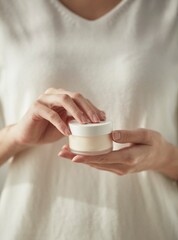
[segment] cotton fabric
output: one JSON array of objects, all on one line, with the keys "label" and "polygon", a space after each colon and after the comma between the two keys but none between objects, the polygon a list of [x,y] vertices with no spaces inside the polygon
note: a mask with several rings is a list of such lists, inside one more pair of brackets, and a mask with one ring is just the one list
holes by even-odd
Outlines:
[{"label": "cotton fabric", "polygon": [[[178,145],[178,123],[177,119],[178,103],[178,0],[124,0],[106,15],[94,21],[87,20],[73,13],[59,2],[52,0],[22,0],[0,0],[0,32],[1,40],[0,51],[1,67],[0,90],[1,116],[3,126],[15,123],[23,116],[35,99],[49,87],[60,88],[81,93],[106,112],[108,119],[113,121],[113,129],[127,129],[146,128],[158,131],[171,143]],[[77,164],[57,156],[62,145],[67,142],[66,138],[53,143],[34,147],[15,155],[11,161],[5,185],[2,192],[0,203],[0,240],[99,240],[178,240],[178,190],[176,182],[159,173],[147,171],[136,174],[129,174],[122,177],[112,173],[98,170],[82,164]],[[115,144],[113,149],[118,149],[119,145]]]}]

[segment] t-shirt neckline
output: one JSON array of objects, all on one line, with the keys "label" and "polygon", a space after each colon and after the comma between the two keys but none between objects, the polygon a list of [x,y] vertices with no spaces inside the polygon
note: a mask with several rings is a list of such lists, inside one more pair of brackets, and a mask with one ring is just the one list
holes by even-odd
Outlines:
[{"label": "t-shirt neckline", "polygon": [[58,0],[52,0],[50,1],[54,4],[58,11],[59,11],[68,16],[69,19],[70,17],[70,20],[81,22],[83,22],[87,24],[91,25],[99,23],[106,21],[109,21],[114,15],[115,17],[116,12],[117,12],[123,8],[124,6],[129,0],[123,0],[114,7],[109,11],[100,17],[96,19],[92,20],[90,20],[79,15],[68,8]]}]

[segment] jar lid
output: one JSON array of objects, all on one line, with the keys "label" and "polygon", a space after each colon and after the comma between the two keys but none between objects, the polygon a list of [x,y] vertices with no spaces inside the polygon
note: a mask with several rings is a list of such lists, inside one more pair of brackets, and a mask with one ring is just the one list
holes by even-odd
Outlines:
[{"label": "jar lid", "polygon": [[93,136],[104,135],[108,134],[112,132],[112,123],[109,121],[104,121],[97,123],[81,124],[76,121],[77,120],[73,120],[69,122],[69,125],[72,135],[79,136]]}]

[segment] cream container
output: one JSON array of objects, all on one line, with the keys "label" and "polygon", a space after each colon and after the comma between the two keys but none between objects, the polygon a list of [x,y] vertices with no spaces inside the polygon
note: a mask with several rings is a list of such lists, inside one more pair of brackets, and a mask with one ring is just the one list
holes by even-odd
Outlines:
[{"label": "cream container", "polygon": [[83,155],[97,155],[104,154],[108,153],[112,151],[112,141],[111,137],[112,127],[112,123],[108,121],[103,121],[99,123],[98,123],[81,124],[74,120],[69,122],[69,127],[72,133],[69,137],[69,146],[72,153]]}]

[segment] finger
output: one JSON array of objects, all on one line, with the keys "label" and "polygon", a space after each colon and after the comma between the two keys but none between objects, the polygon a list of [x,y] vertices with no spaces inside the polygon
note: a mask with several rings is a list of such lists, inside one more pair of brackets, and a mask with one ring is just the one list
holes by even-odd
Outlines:
[{"label": "finger", "polygon": [[145,169],[141,167],[129,166],[122,164],[86,164],[99,169],[103,169],[107,171],[111,171],[120,175],[125,175],[129,173],[136,173],[140,172],[145,171]]},{"label": "finger", "polygon": [[58,156],[69,159],[73,160],[72,159],[76,156],[74,154],[64,149],[62,149],[58,154]]},{"label": "finger", "polygon": [[89,166],[96,169],[104,171],[108,171],[113,173],[117,173],[111,169],[109,169],[102,167],[92,164],[86,164]]},{"label": "finger", "polygon": [[74,93],[67,91],[63,90],[63,94],[66,94],[70,96],[74,101],[82,110],[83,111],[84,111],[91,121],[92,122],[97,123],[95,122],[100,122],[101,119],[102,121],[102,119],[100,115],[100,111],[96,108],[91,105],[87,100],[87,99],[82,96],[82,94],[78,93]]},{"label": "finger", "polygon": [[63,150],[67,150],[70,151],[69,145],[68,144],[64,144],[66,145],[63,145],[61,149]]},{"label": "finger", "polygon": [[76,155],[72,160],[72,161],[80,163],[94,163],[101,164],[99,163],[108,164],[124,164],[130,166],[134,165],[137,163],[138,159],[138,157],[137,157],[140,152],[140,151],[136,149],[132,149],[136,147],[129,147],[125,149],[116,150],[118,151],[113,151],[110,153],[102,155],[94,156],[88,156]]},{"label": "finger", "polygon": [[106,120],[106,115],[104,111],[100,110],[94,105],[93,104],[90,100],[86,99],[88,103],[91,107],[95,109],[96,113],[97,111],[99,115],[101,120]]},{"label": "finger", "polygon": [[60,112],[56,111],[57,110],[51,109],[53,110],[58,113],[58,114],[62,120],[66,123],[67,123],[68,115],[67,116],[67,111],[64,110],[66,109],[62,109],[65,111]]},{"label": "finger", "polygon": [[120,149],[116,151],[112,151],[111,153],[95,156],[87,156],[77,155],[71,160],[74,162],[88,163],[107,164],[123,164],[132,167],[138,165],[142,160],[143,162],[143,153],[147,152],[148,151],[147,146],[143,145],[136,145]]},{"label": "finger", "polygon": [[105,120],[105,113],[97,108],[87,99],[82,96],[82,94],[78,93],[74,93],[63,89],[61,88],[58,89],[50,88],[46,90],[45,94],[65,94],[71,97],[82,110],[83,111],[84,111],[92,122],[100,122],[100,120]]},{"label": "finger", "polygon": [[48,88],[45,92],[45,94],[60,94],[59,89],[53,88]]},{"label": "finger", "polygon": [[114,164],[86,164],[88,165],[95,168],[102,170],[109,171],[115,173],[119,175],[125,175],[130,172],[129,168],[128,167],[124,165]]},{"label": "finger", "polygon": [[32,108],[32,119],[35,121],[40,119],[44,119],[51,123],[52,124],[63,134],[67,136],[71,134],[69,129],[67,125],[63,122],[59,115],[53,110],[42,104],[38,102],[35,102],[34,106]]},{"label": "finger", "polygon": [[83,111],[85,112],[92,122],[100,122],[100,120],[105,120],[105,115],[103,111],[101,111],[97,108],[87,99],[81,94],[76,92],[72,92],[59,88],[57,91],[54,89],[49,90],[54,93],[54,92],[57,93],[58,90],[58,95],[59,94],[66,94],[70,96],[82,110]]},{"label": "finger", "polygon": [[75,154],[70,151],[69,144],[68,146],[67,144],[63,146],[61,150],[58,154],[58,156],[61,156],[65,158],[72,159],[76,156]]},{"label": "finger", "polygon": [[89,120],[71,98],[71,97],[66,94],[52,94],[54,95],[46,94],[42,94],[38,99],[39,102],[46,105],[47,106],[52,109],[53,108],[57,106],[58,107],[62,107],[66,109],[78,122],[82,123],[86,123],[90,122]]},{"label": "finger", "polygon": [[156,132],[151,130],[140,128],[141,129],[131,130],[117,130],[112,132],[112,136],[113,140],[114,141],[118,143],[128,143],[143,144],[152,145],[153,143],[153,139],[157,137],[156,134],[157,136]]},{"label": "finger", "polygon": [[100,122],[100,117],[99,112],[96,111],[92,106],[88,104],[87,100],[79,93],[73,93],[72,96],[72,98],[75,102],[87,115],[91,121],[95,123]]}]

